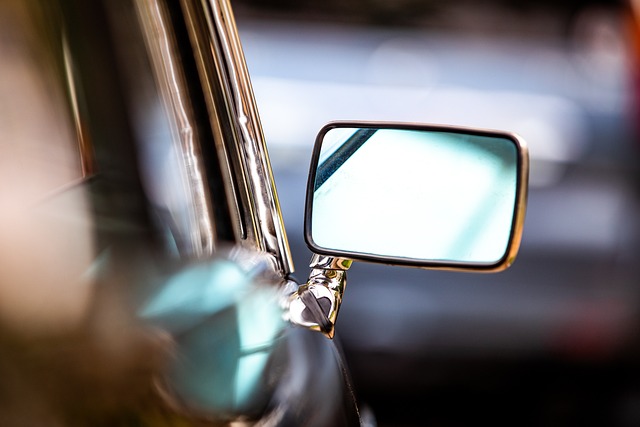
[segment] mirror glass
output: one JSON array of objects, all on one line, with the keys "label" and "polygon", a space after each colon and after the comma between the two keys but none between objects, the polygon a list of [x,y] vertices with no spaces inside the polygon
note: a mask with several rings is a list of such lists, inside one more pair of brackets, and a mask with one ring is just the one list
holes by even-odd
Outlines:
[{"label": "mirror glass", "polygon": [[519,138],[509,134],[465,129],[416,126],[361,126],[333,124],[324,128],[318,138],[307,196],[306,237],[311,249],[319,253],[349,255],[354,258],[387,260],[396,263],[430,262],[443,264],[496,265],[504,263],[517,230],[519,198],[522,194],[521,162],[523,147]]}]

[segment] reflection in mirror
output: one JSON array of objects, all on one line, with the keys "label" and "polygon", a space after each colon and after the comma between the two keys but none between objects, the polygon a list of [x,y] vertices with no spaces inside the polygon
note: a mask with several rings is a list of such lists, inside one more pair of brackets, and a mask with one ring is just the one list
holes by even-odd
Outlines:
[{"label": "reflection in mirror", "polygon": [[518,235],[522,216],[518,211],[525,193],[521,159],[526,157],[524,146],[514,135],[502,133],[415,126],[383,127],[332,124],[325,128],[319,137],[312,167],[312,183],[309,188],[307,220],[307,241],[313,249],[324,253],[349,254],[356,258],[370,258],[405,263],[466,264],[476,266],[496,266],[507,263],[513,248],[512,241]]}]

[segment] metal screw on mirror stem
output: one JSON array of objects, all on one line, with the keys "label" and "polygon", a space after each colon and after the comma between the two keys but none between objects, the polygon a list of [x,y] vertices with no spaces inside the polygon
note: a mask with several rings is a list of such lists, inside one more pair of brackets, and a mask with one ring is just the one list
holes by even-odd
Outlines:
[{"label": "metal screw on mirror stem", "polygon": [[330,339],[334,337],[336,320],[346,285],[346,272],[351,267],[352,259],[338,258],[314,254],[310,263],[311,270],[309,278],[306,284],[300,286],[289,298],[289,320],[294,324],[313,330],[321,332]]}]

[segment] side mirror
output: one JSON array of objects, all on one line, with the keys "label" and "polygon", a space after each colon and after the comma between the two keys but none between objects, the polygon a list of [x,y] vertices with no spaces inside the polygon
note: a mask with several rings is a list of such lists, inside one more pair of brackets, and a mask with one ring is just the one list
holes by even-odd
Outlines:
[{"label": "side mirror", "polygon": [[389,123],[335,122],[324,127],[318,135],[312,159],[307,192],[305,222],[305,239],[313,252],[328,256],[428,268],[442,268],[459,270],[498,271],[507,268],[514,260],[520,243],[525,211],[528,175],[528,154],[524,141],[515,135],[501,132],[454,127]]},{"label": "side mirror", "polygon": [[311,262],[312,269],[308,282],[300,287],[290,298],[289,314],[292,322],[322,332],[331,339],[346,284],[346,273],[353,260],[359,260],[437,269],[484,271],[499,271],[508,267],[514,260],[520,244],[526,204],[528,176],[528,153],[524,141],[515,135],[501,132],[465,128],[411,124],[354,122],[333,122],[319,132],[314,150],[307,190],[305,221],[305,240],[315,254]]}]

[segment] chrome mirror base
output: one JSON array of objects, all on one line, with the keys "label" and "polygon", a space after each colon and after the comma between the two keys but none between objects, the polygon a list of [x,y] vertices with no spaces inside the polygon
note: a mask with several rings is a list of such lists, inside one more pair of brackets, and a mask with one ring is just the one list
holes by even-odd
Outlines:
[{"label": "chrome mirror base", "polygon": [[311,270],[309,278],[306,284],[300,286],[289,298],[289,320],[294,324],[323,333],[328,338],[333,338],[335,331],[335,325],[346,284],[346,272],[350,268],[352,260],[344,258],[338,258],[314,254],[310,263]]}]

